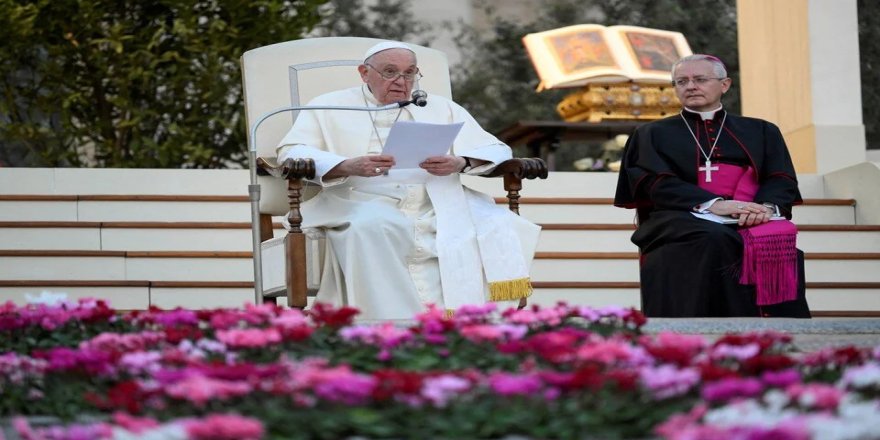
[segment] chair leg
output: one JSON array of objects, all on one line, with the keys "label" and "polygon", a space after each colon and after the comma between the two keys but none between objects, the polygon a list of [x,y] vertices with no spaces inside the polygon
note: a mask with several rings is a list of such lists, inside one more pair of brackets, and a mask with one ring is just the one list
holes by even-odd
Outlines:
[{"label": "chair leg", "polygon": [[307,304],[306,254],[306,236],[301,232],[289,232],[285,239],[286,267],[286,279],[288,302],[289,307],[305,308]]}]

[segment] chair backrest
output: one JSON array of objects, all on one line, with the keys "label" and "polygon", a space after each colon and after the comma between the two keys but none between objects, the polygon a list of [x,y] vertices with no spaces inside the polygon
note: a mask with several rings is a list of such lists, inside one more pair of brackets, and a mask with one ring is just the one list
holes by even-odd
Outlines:
[{"label": "chair backrest", "polygon": [[[356,68],[363,61],[362,57],[366,50],[382,40],[356,37],[327,37],[296,40],[262,47],[248,51],[241,58],[247,127],[249,138],[252,125],[264,114],[277,108],[294,105],[305,105],[313,98],[321,94],[358,85],[362,83]],[[424,75],[419,84],[420,88],[432,94],[452,98],[447,56],[443,52],[418,45],[411,45],[415,51],[420,69]],[[266,120],[257,131],[257,150],[260,157],[275,157],[275,148],[293,124],[298,112],[280,114]],[[261,192],[260,213],[283,216],[288,210],[286,186],[280,179],[260,178]]]}]

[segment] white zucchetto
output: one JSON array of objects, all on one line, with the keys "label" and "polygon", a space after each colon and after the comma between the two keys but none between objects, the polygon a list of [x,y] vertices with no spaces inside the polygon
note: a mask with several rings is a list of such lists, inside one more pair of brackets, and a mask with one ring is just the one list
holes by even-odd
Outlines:
[{"label": "white zucchetto", "polygon": [[364,56],[364,61],[379,52],[391,49],[403,49],[408,50],[414,53],[413,49],[404,43],[396,41],[383,41],[373,46],[367,50]]}]

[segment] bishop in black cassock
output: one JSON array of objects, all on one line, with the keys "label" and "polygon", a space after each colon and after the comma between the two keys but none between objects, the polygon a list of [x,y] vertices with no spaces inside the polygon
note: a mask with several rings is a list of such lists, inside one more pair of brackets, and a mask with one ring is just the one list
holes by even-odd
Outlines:
[{"label": "bishop in black cassock", "polygon": [[[740,277],[743,266],[743,238],[738,229],[767,222],[774,213],[790,219],[792,206],[802,202],[792,161],[779,129],[767,121],[730,114],[721,107],[720,98],[731,85],[723,65],[716,57],[695,55],[680,60],[673,69],[673,82],[684,109],[680,114],[640,126],[629,139],[625,149],[615,199],[615,206],[636,209],[639,225],[631,240],[640,248],[642,310],[649,317],[710,317],[743,316],[811,317],[805,298],[803,253],[797,250],[796,298],[768,305],[759,305],[755,286],[741,283]],[[757,190],[752,200],[730,200],[732,195],[713,192],[705,188],[720,167],[752,168],[757,179]],[[694,211],[737,217],[740,224],[722,224],[695,217]]]}]

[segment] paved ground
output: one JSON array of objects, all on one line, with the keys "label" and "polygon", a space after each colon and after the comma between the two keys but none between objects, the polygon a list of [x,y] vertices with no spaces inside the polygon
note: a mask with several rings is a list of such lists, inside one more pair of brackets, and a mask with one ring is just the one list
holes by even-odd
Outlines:
[{"label": "paved ground", "polygon": [[880,347],[880,319],[874,318],[817,318],[808,320],[781,318],[650,318],[643,330],[648,333],[667,331],[689,334],[700,334],[712,338],[733,332],[778,331],[788,333],[794,336],[795,345],[802,351],[812,351],[823,347],[853,345],[863,347]]}]

